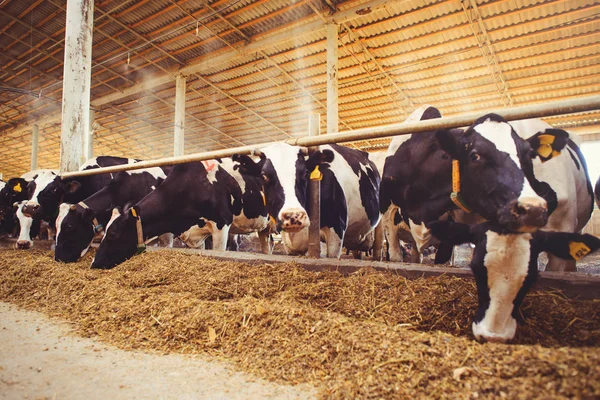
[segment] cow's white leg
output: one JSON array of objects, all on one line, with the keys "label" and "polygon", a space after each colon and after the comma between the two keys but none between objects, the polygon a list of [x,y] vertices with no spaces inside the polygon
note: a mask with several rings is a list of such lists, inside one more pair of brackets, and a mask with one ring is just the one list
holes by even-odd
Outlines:
[{"label": "cow's white leg", "polygon": [[264,229],[264,230],[258,233],[259,241],[261,248],[261,252],[264,254],[272,254],[272,249],[270,245],[269,244],[269,240],[270,234],[268,229]]},{"label": "cow's white leg", "polygon": [[327,258],[335,258],[340,259],[342,251],[343,235],[340,238],[337,234],[334,229],[331,229],[327,227],[321,229],[321,235],[325,237],[327,248]]},{"label": "cow's white leg", "polygon": [[401,247],[400,243],[400,239],[398,235],[398,229],[395,225],[393,220],[396,209],[390,208],[384,215],[382,222],[384,226],[384,230],[388,245],[388,249],[390,261],[395,262],[402,262],[403,260]]},{"label": "cow's white leg", "polygon": [[384,228],[384,224],[382,218],[374,230],[374,240],[373,255],[373,259],[380,262],[383,258],[383,246]]},{"label": "cow's white leg", "polygon": [[219,228],[214,227],[212,235],[213,241],[213,250],[225,251],[227,247],[228,236],[230,225],[226,225],[221,229],[217,229]]}]

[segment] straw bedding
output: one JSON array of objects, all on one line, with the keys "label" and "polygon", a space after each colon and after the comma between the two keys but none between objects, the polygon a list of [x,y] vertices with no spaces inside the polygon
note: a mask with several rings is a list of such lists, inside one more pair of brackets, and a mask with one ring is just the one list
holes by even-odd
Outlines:
[{"label": "straw bedding", "polygon": [[445,276],[434,278],[407,280],[395,274],[366,270],[347,276],[334,272],[311,273],[291,264],[254,264],[218,261],[210,258],[164,250],[137,256],[111,271],[89,270],[92,254],[75,264],[56,264],[49,252],[1,250],[0,255],[0,299],[72,322],[76,333],[100,339],[123,348],[185,353],[205,353],[231,360],[241,369],[271,380],[290,383],[306,382],[319,387],[323,398],[600,398],[600,302],[567,299],[558,292],[535,292],[528,295],[523,306],[524,320],[512,345],[477,343],[471,336],[471,318],[477,306],[474,282]]}]

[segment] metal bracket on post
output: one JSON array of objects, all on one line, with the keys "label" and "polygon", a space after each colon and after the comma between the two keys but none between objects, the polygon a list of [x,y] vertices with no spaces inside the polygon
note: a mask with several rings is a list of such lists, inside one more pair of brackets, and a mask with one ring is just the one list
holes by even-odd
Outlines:
[{"label": "metal bracket on post", "polygon": [[[308,213],[310,222],[308,240],[308,256],[312,258],[320,258],[320,179],[309,179],[308,190]],[[311,113],[309,116],[309,136],[318,136],[320,133],[320,114],[316,113]],[[310,155],[318,150],[318,146],[313,146],[308,148]]]}]

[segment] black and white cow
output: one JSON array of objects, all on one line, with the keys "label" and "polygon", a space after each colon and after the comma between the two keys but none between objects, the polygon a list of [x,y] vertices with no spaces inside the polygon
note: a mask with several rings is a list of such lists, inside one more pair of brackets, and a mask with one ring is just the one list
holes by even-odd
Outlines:
[{"label": "black and white cow", "polygon": [[368,153],[333,144],[320,146],[320,150],[308,157],[302,148],[282,143],[277,143],[260,150],[262,160],[256,164],[246,156],[233,157],[242,161],[245,170],[263,178],[267,209],[269,215],[275,219],[278,227],[282,232],[284,247],[289,254],[305,254],[308,248],[308,227],[310,223],[306,209],[307,205],[307,189],[309,176],[318,166],[322,175],[321,186],[320,229],[322,239],[327,244],[327,257],[340,258],[342,246],[350,250],[362,248],[380,219],[378,207],[378,193],[380,177],[376,167],[369,159]]},{"label": "black and white cow", "polygon": [[56,245],[54,257],[56,261],[69,262],[75,262],[87,252],[97,232],[100,232],[110,219],[113,207],[122,207],[129,202],[136,203],[162,183],[168,174],[170,167],[160,168],[157,167],[120,172],[115,174],[112,180],[103,188],[89,197],[75,204],[67,203],[61,203],[56,224]]},{"label": "black and white cow", "polygon": [[[235,164],[228,158],[220,161],[194,162],[176,165],[161,185],[132,207],[126,206],[123,210],[115,209],[113,215],[106,228],[106,233],[98,249],[92,268],[111,268],[131,257],[136,253],[138,247],[137,226],[141,225],[143,239],[169,232],[178,235],[194,226],[205,228],[208,234],[212,235],[214,250],[225,250],[229,231],[236,220],[236,228],[242,230],[256,230],[264,232],[268,224],[268,220],[259,179],[251,176],[238,177],[243,180],[243,192],[235,175],[240,173]],[[268,235],[266,231],[265,241]]]},{"label": "black and white cow", "polygon": [[[422,252],[432,244],[437,244],[435,238],[432,238],[425,224],[447,215],[448,211],[456,208],[450,199],[451,185],[451,158],[440,145],[435,131],[397,136],[393,138],[387,151],[382,176],[380,196],[380,210],[383,215],[384,229],[388,244],[390,261],[404,261],[399,240],[412,244],[410,262],[420,262]],[[437,108],[428,105],[424,105],[415,110],[404,122],[412,122],[441,118],[441,114]],[[448,251],[443,249],[436,256],[436,262],[444,262]]]},{"label": "black and white cow", "polygon": [[36,237],[40,230],[40,221],[34,221],[29,217],[23,215],[18,209],[27,201],[28,197],[27,187],[29,183],[38,173],[52,170],[35,170],[27,172],[18,178],[11,178],[0,191],[0,211],[2,222],[2,230],[12,234],[18,229],[19,236],[15,245],[16,249],[27,249],[31,247],[33,243],[31,238]]},{"label": "black and white cow", "polygon": [[[460,164],[461,195],[467,205],[485,219],[499,223],[503,228],[515,232],[534,232],[540,229],[559,232],[579,232],[589,220],[593,206],[593,192],[584,158],[579,148],[577,136],[552,127],[540,120],[525,120],[508,123],[498,115],[490,114],[480,118],[465,131],[438,131],[438,138],[444,150]],[[556,271],[575,270],[575,260],[564,260],[550,253],[546,269]]]},{"label": "black and white cow", "polygon": [[516,332],[519,308],[526,294],[538,276],[537,260],[540,252],[546,252],[562,259],[575,261],[583,256],[600,248],[600,240],[593,235],[538,230],[530,233],[520,233],[510,232],[496,224],[486,223],[470,225],[446,221],[435,221],[429,225],[432,234],[441,240],[457,245],[468,242],[476,245],[470,267],[475,277],[478,294],[478,310],[473,319],[472,331],[475,337],[480,340],[505,342],[514,338]]}]

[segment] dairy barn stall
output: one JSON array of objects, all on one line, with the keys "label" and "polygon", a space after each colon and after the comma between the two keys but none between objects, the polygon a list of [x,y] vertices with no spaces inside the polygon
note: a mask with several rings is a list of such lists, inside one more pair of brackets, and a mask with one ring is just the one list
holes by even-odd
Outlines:
[{"label": "dairy barn stall", "polygon": [[0,0],[0,186],[0,393],[2,398],[302,398],[600,398],[600,256],[600,216],[593,193],[600,173],[600,5],[597,1],[371,0],[101,0]]}]

